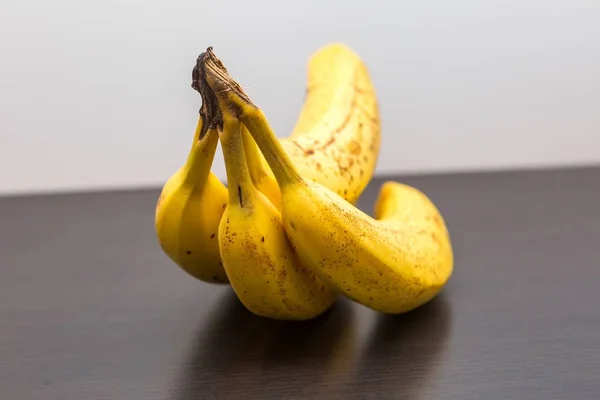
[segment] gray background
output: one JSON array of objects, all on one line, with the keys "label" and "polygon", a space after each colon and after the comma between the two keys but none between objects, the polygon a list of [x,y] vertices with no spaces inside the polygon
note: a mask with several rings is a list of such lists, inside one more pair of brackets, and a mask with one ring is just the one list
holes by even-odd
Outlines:
[{"label": "gray background", "polygon": [[[383,143],[378,173],[412,173],[600,163],[600,0],[441,1],[252,1],[131,1],[5,0],[0,3],[0,193],[11,193],[80,190],[159,185],[185,160],[196,122],[200,98],[190,87],[190,73],[197,55],[210,45],[265,112],[280,136],[287,136],[296,119],[304,93],[306,60],[319,46],[338,39],[347,43],[364,58],[372,74],[380,99],[383,128]],[[220,150],[213,171],[225,178]]]}]

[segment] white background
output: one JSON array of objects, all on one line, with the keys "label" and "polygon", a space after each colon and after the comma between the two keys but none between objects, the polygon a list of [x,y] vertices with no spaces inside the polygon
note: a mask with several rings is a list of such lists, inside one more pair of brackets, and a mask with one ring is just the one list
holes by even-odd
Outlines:
[{"label": "white background", "polygon": [[[340,39],[352,47],[367,61],[379,95],[383,125],[383,143],[378,173],[404,173],[587,164],[600,162],[600,0],[526,0],[484,1],[480,0],[364,1],[340,0],[264,1],[184,0],[156,1],[1,0],[0,9],[0,193],[81,190],[159,185],[184,162],[195,126],[201,98],[190,87],[191,70],[198,54],[210,45],[259,106],[263,108],[280,136],[287,136],[294,123],[303,99],[307,58],[320,46]],[[213,170],[224,179],[224,168],[219,150]]]}]

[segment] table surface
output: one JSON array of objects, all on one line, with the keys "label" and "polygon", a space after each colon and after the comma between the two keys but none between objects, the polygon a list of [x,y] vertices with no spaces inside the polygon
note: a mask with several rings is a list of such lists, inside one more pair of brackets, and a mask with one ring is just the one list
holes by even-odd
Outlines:
[{"label": "table surface", "polygon": [[[426,192],[438,204],[450,228],[456,252],[455,273],[443,293],[427,305],[404,316],[384,316],[345,300],[314,321],[303,323],[274,322],[256,317],[242,307],[229,288],[197,282],[171,264],[161,251],[154,236],[153,215],[158,190],[0,198],[0,398],[8,400],[183,399],[520,399],[600,399],[600,167],[566,170],[506,172],[388,178],[406,182]],[[382,180],[374,180],[361,199],[359,206],[369,213]]]}]

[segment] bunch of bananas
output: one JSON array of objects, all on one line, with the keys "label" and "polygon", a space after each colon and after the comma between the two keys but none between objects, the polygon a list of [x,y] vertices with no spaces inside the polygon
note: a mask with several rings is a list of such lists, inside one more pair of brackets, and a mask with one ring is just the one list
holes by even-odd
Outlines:
[{"label": "bunch of bananas", "polygon": [[[309,60],[306,98],[298,120],[290,137],[277,138],[263,112],[231,77],[210,47],[198,57],[192,76],[192,86],[202,96],[202,105],[190,152],[185,163],[164,185],[156,206],[155,225],[160,245],[171,260],[192,276],[202,281],[230,285],[246,308],[257,315],[279,320],[307,320],[326,312],[341,295],[381,313],[403,313],[420,306],[435,297],[446,284],[453,271],[453,252],[446,224],[438,209],[424,193],[407,185],[391,181],[383,183],[376,201],[373,218],[356,208],[355,203],[373,176],[380,150],[380,119],[376,94],[367,69],[358,55],[345,45],[336,43],[320,48]],[[227,176],[227,187],[210,171],[219,140],[223,151]]]}]

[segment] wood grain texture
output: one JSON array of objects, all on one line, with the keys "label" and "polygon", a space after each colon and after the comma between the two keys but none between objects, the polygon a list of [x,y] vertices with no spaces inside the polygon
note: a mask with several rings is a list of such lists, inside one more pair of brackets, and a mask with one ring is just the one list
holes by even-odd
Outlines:
[{"label": "wood grain texture", "polygon": [[[438,204],[450,227],[456,251],[456,272],[441,296],[417,311],[398,317],[383,316],[343,300],[327,314],[310,323],[276,323],[247,313],[228,288],[198,283],[171,264],[161,252],[153,232],[153,214],[158,190],[9,198],[0,201],[0,398],[8,400],[243,399],[544,399],[600,399],[600,168],[593,169],[428,176],[397,179],[422,189]],[[381,180],[372,183],[359,204],[370,213]]]}]

